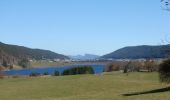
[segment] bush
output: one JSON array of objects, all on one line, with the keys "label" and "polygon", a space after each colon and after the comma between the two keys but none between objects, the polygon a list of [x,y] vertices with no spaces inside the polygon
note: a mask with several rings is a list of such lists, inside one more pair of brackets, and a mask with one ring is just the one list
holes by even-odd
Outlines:
[{"label": "bush", "polygon": [[42,74],[35,72],[33,72],[29,75],[33,77],[40,76]]},{"label": "bush", "polygon": [[125,61],[114,61],[110,63],[105,66],[104,71],[108,72],[115,71],[123,70],[125,65],[126,65],[127,62]]},{"label": "bush", "polygon": [[81,66],[83,67],[78,67],[65,70],[62,74],[63,75],[71,75],[84,74],[94,74],[94,71],[92,67],[90,66]]},{"label": "bush", "polygon": [[0,79],[4,79],[4,75],[2,74],[0,74]]},{"label": "bush", "polygon": [[15,76],[12,76],[12,78],[19,78],[21,76],[17,75],[13,75]]},{"label": "bush", "polygon": [[7,60],[3,60],[2,66],[3,65],[4,67],[8,67],[8,63]]},{"label": "bush", "polygon": [[[1,66],[0,67],[0,71],[5,70],[5,68]],[[1,75],[1,71],[0,73]]]},{"label": "bush", "polygon": [[154,60],[150,59],[148,61],[147,59],[144,63],[144,69],[148,71],[149,72],[158,71],[159,67],[158,68],[159,63],[158,65]]},{"label": "bush", "polygon": [[[5,75],[1,72],[1,69],[0,71],[0,79],[4,79]],[[1,68],[1,67],[0,66],[0,68]]]},{"label": "bush", "polygon": [[110,64],[106,66],[104,70],[106,72],[119,71],[120,70],[120,66],[114,64]]},{"label": "bush", "polygon": [[140,72],[142,70],[147,70],[149,72],[158,71],[159,67],[159,62],[153,60],[149,60],[143,61],[145,60],[137,61],[139,60],[135,60],[131,61],[113,61],[105,66],[105,70],[106,72],[117,71],[122,70],[126,73],[127,72],[136,72],[134,71]]},{"label": "bush", "polygon": [[54,74],[54,76],[59,76],[60,75],[59,71],[55,71]]},{"label": "bush", "polygon": [[170,83],[170,59],[168,59],[164,61],[160,64],[159,69],[159,74],[160,80],[161,82]]},{"label": "bush", "polygon": [[18,64],[20,66],[23,68],[29,68],[30,66],[30,61],[27,59],[23,59],[19,61]]},{"label": "bush", "polygon": [[43,76],[44,75],[49,75],[49,73],[48,72],[44,72]]}]

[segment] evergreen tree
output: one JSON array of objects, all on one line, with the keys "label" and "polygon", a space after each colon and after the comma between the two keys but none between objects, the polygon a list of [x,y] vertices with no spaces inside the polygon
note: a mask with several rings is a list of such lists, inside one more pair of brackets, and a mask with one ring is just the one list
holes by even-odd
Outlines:
[{"label": "evergreen tree", "polygon": [[170,83],[170,58],[168,59],[164,61],[162,61],[164,62],[160,64],[159,69],[159,73],[160,81],[166,83]]}]

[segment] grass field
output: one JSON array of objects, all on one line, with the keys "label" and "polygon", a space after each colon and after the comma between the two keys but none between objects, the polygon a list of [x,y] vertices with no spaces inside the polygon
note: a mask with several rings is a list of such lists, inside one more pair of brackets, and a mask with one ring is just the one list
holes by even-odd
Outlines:
[{"label": "grass field", "polygon": [[153,93],[146,92],[145,94],[136,95],[128,96],[123,96],[122,94],[132,93],[137,92],[142,92],[160,89],[165,87],[166,86],[160,83],[159,84],[158,74],[156,73],[131,73],[127,76],[119,72],[115,72],[111,73],[106,73],[102,75],[87,75],[65,76],[53,77],[39,78],[24,78],[8,79],[4,79],[0,80],[0,100],[170,100],[170,93],[169,91]]}]

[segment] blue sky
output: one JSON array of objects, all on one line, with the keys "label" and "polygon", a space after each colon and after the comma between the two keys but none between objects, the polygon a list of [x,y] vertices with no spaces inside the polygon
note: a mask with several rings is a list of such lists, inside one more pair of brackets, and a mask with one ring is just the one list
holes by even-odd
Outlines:
[{"label": "blue sky", "polygon": [[162,44],[161,40],[165,40],[165,38],[170,32],[170,12],[161,10],[160,0],[100,0],[0,0],[0,41],[5,43],[25,46],[33,48],[47,49],[59,53],[67,55],[72,55],[88,53],[96,54],[101,55],[108,53],[125,46],[146,45],[155,45]]}]

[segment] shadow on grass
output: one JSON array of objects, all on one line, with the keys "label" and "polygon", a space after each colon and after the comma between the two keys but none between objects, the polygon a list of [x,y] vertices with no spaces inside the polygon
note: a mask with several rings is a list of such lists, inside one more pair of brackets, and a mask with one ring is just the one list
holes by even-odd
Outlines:
[{"label": "shadow on grass", "polygon": [[148,94],[157,93],[166,92],[170,91],[170,87],[165,87],[167,88],[163,88],[151,90],[142,92],[137,92],[125,94],[121,94],[124,96],[133,96],[137,95]]}]

